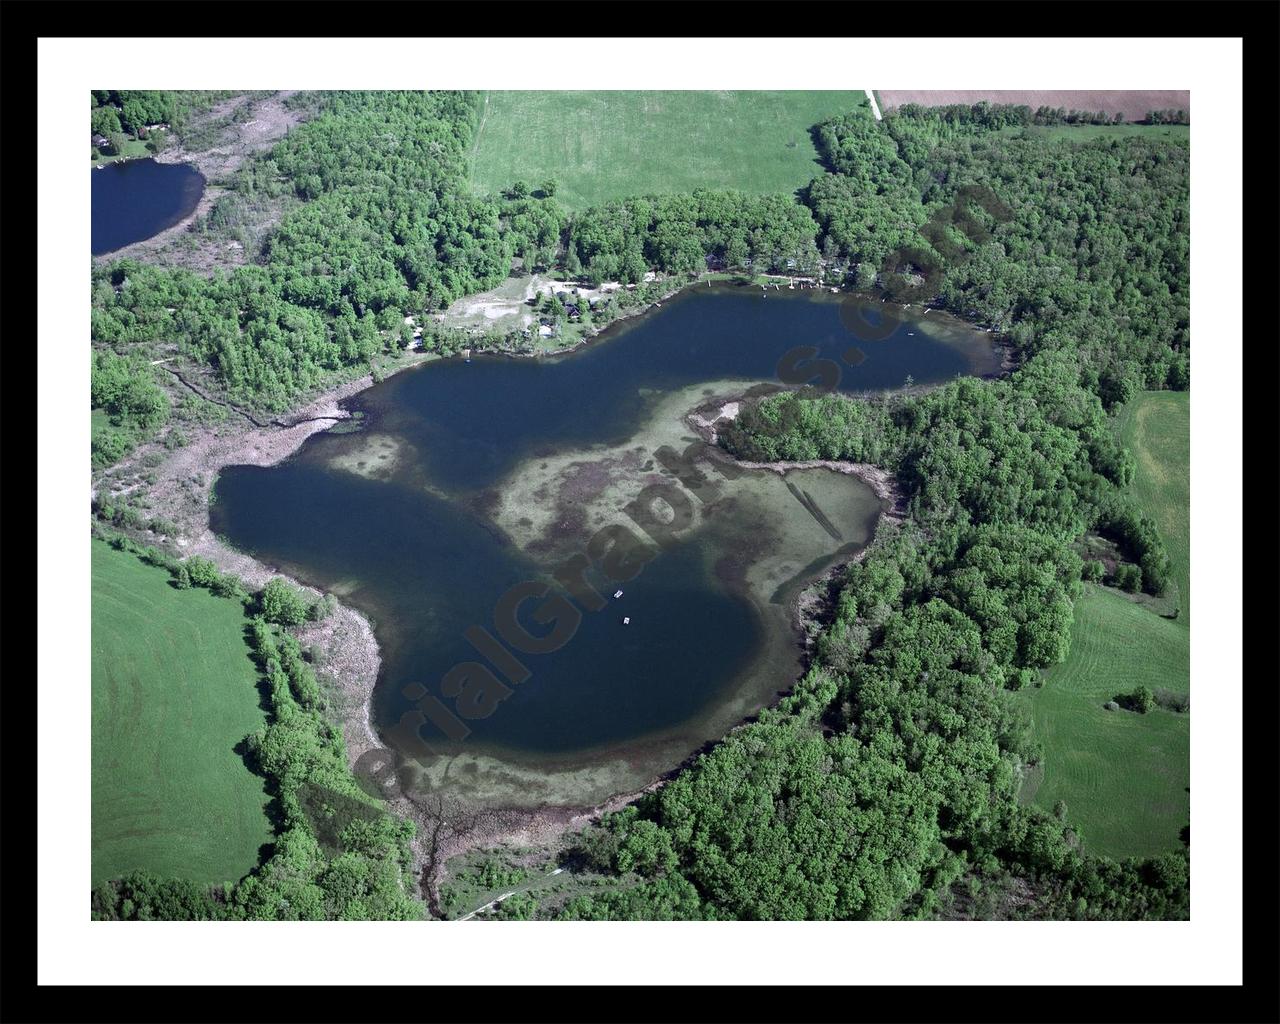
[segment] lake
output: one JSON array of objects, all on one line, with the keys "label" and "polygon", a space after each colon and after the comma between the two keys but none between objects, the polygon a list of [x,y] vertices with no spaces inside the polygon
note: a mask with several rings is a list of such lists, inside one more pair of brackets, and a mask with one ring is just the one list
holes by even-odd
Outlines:
[{"label": "lake", "polygon": [[535,359],[489,355],[439,360],[394,376],[345,402],[359,426],[315,435],[290,459],[274,467],[226,466],[216,485],[210,523],[228,542],[305,581],[333,592],[371,617],[384,659],[371,714],[384,740],[417,758],[426,784],[497,804],[586,803],[646,782],[794,685],[802,666],[795,625],[795,598],[809,580],[868,544],[881,511],[880,500],[861,479],[825,469],[745,472],[712,460],[684,416],[698,404],[778,380],[779,360],[808,345],[807,358],[839,364],[842,391],[875,390],[998,370],[998,358],[985,335],[938,313],[876,327],[882,306],[824,293],[721,286],[688,290],[568,355]]},{"label": "lake", "polygon": [[96,256],[150,237],[178,223],[194,211],[204,190],[205,179],[193,166],[185,164],[163,164],[150,159],[119,161],[91,170],[91,253]]}]

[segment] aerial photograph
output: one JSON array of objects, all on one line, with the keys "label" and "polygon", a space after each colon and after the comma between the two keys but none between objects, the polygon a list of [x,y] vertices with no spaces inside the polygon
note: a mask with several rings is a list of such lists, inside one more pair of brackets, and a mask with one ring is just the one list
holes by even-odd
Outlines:
[{"label": "aerial photograph", "polygon": [[74,885],[86,921],[1190,921],[1190,127],[1191,90],[93,90],[90,99],[91,301],[91,506],[91,881]]}]

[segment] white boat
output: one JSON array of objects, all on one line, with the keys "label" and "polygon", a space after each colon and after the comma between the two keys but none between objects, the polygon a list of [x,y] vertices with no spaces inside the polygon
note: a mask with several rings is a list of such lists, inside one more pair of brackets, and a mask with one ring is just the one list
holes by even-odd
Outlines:
[{"label": "white boat", "polygon": [[613,595],[614,599],[620,598],[623,594],[623,590],[619,589]]},{"label": "white boat", "polygon": [[630,617],[623,617],[622,622],[623,625],[629,625],[630,621]]}]

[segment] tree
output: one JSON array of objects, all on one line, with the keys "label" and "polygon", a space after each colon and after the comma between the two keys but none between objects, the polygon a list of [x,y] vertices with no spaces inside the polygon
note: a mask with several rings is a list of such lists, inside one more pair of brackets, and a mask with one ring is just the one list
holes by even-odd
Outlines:
[{"label": "tree", "polygon": [[268,621],[287,626],[299,625],[307,619],[308,605],[301,593],[281,578],[277,577],[268,582],[260,593],[260,606],[262,614]]},{"label": "tree", "polygon": [[1154,694],[1149,686],[1143,684],[1138,686],[1131,695],[1131,702],[1133,709],[1140,713],[1145,714],[1154,709],[1156,705]]},{"label": "tree", "polygon": [[555,196],[558,190],[558,182],[553,178],[548,178],[540,183],[539,188],[544,198],[550,198]]},{"label": "tree", "polygon": [[507,197],[514,199],[525,199],[529,194],[529,185],[523,180],[518,179],[511,185],[507,191]]},{"label": "tree", "polygon": [[91,115],[91,129],[93,133],[107,137],[114,133],[120,133],[122,129],[118,115],[114,107],[106,106],[94,109]]},{"label": "tree", "polygon": [[333,594],[326,593],[310,605],[307,614],[308,621],[318,622],[326,619],[337,609],[337,601]]},{"label": "tree", "polygon": [[192,584],[200,587],[213,588],[220,578],[220,574],[212,561],[199,556],[191,556],[184,564]]},{"label": "tree", "polygon": [[1116,566],[1113,576],[1113,583],[1119,588],[1131,593],[1135,593],[1140,589],[1142,581],[1142,572],[1139,567],[1130,563],[1122,563]]},{"label": "tree", "polygon": [[137,136],[140,129],[145,129],[147,122],[147,107],[137,99],[130,98],[122,106],[120,117],[122,126],[128,131]]}]

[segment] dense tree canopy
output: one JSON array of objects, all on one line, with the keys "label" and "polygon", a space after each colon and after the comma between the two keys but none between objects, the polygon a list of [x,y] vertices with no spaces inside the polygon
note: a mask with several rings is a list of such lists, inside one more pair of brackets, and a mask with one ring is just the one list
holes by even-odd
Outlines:
[{"label": "dense tree canopy", "polygon": [[643,197],[592,208],[575,217],[570,228],[570,270],[579,268],[590,281],[617,280],[637,283],[651,267],[675,275],[706,270],[708,256],[715,256],[732,266],[755,265],[761,270],[810,269],[816,264],[815,226],[808,211],[786,196],[762,196],[736,191],[700,191]]},{"label": "dense tree canopy", "polygon": [[[1189,377],[1189,155],[1185,140],[1127,137],[1086,141],[999,129],[1020,122],[1014,112],[990,108],[901,108],[879,124],[851,115],[830,120],[816,129],[824,157],[833,173],[813,182],[806,196],[823,231],[823,253],[873,265],[885,279],[908,263],[916,270],[926,262],[939,268],[934,294],[921,298],[1010,332],[1026,352],[1069,349],[1084,365],[1088,385],[1110,406],[1144,388],[1186,388]],[[994,217],[992,203],[972,201],[988,194],[1002,206]],[[937,230],[912,232],[927,222],[941,225]],[[911,253],[914,248],[928,252],[925,262]],[[956,229],[957,213],[965,219],[964,230]]]},{"label": "dense tree canopy", "polygon": [[[587,858],[626,883],[569,901],[560,912],[570,918],[868,918],[932,916],[1016,880],[1031,892],[1017,913],[1039,917],[1187,917],[1188,852],[1119,864],[1085,854],[1068,820],[1017,803],[1021,776],[1039,757],[1012,693],[1067,656],[1082,564],[1072,545],[1090,529],[1110,536],[1130,561],[1123,574],[1154,593],[1166,585],[1170,564],[1155,526],[1127,496],[1133,460],[1113,438],[1106,414],[1142,388],[1189,387],[1188,152],[1185,142],[1130,137],[1079,142],[1022,128],[1071,119],[1071,113],[987,105],[900,109],[877,123],[860,111],[814,127],[827,169],[796,198],[709,190],[623,199],[566,218],[549,183],[514,182],[498,197],[471,194],[465,166],[477,116],[472,93],[324,93],[313,118],[242,170],[212,216],[233,221],[241,204],[280,198],[290,207],[252,264],[208,278],[123,260],[94,272],[92,330],[98,345],[93,400],[113,416],[152,424],[164,411],[130,346],[162,339],[213,371],[236,401],[282,411],[308,391],[403,345],[403,316],[426,313],[502,280],[517,255],[530,267],[556,264],[589,281],[641,282],[649,270],[683,276],[709,264],[804,272],[822,256],[852,266],[859,287],[924,278],[935,304],[1008,333],[1022,365],[1004,380],[961,379],[926,393],[869,399],[788,391],[749,405],[721,438],[730,451],[755,460],[844,459],[881,465],[897,478],[907,509],[839,579],[837,605],[806,674],[788,697],[582,841]],[[303,610],[273,591],[252,631],[270,690],[271,724],[249,744],[255,762],[277,787],[283,825],[268,863],[213,904],[229,915],[276,918],[415,917],[421,907],[406,894],[406,825],[364,811],[315,678],[293,641],[266,621],[298,622]],[[213,913],[200,893],[136,877],[99,894],[116,916]],[[154,112],[133,94],[109,93],[102,100],[122,122]],[[223,585],[199,564],[180,568],[190,585]],[[428,345],[458,346],[456,331],[424,332]],[[627,298],[587,314],[605,323]]]},{"label": "dense tree canopy", "polygon": [[[981,889],[1011,876],[1029,879],[1037,896],[1020,913],[1040,917],[1186,916],[1186,853],[1118,866],[1082,853],[1069,823],[1017,802],[1022,773],[1039,758],[1022,709],[1009,695],[1067,656],[1082,564],[1071,543],[1118,501],[1124,458],[1106,430],[1101,401],[1081,385],[1079,367],[1046,353],[1003,382],[965,379],[923,395],[866,402],[839,395],[777,394],[749,408],[723,438],[727,447],[753,458],[862,458],[894,469],[909,497],[910,513],[902,528],[885,527],[864,559],[847,568],[833,620],[818,642],[815,664],[790,697],[735,733],[638,808],[638,816],[605,824],[617,834],[608,863],[645,879],[625,896],[582,897],[563,908],[565,917],[872,918],[931,915],[953,904],[960,878]],[[623,855],[641,827],[643,849],[664,852],[640,859]]]},{"label": "dense tree canopy", "polygon": [[265,243],[260,262],[209,278],[122,261],[95,271],[93,338],[116,347],[148,340],[176,339],[185,354],[214,368],[229,393],[239,401],[279,412],[335,374],[367,366],[373,355],[399,348],[398,330],[405,315],[440,309],[463,295],[496,285],[508,274],[512,253],[554,254],[563,216],[551,198],[510,204],[468,194],[465,159],[475,120],[475,96],[463,93],[326,93],[316,117],[295,129],[267,153],[243,168],[213,219],[234,220],[236,204],[287,193],[298,201]]}]

